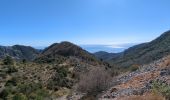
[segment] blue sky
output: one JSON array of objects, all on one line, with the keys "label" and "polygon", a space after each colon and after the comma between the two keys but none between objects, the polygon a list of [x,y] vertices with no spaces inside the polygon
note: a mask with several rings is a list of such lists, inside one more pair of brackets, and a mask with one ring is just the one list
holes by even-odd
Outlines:
[{"label": "blue sky", "polygon": [[69,41],[78,44],[97,44],[108,45],[113,44],[134,43],[138,43],[150,41],[155,38],[159,36],[161,33],[170,29],[170,0],[0,0],[0,45],[6,45],[21,44],[35,46],[47,46],[55,42],[65,41]]}]

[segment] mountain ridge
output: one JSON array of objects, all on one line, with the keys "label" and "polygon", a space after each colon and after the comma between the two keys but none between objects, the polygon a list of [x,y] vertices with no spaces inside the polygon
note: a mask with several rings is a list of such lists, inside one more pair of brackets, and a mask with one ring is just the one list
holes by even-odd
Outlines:
[{"label": "mountain ridge", "polygon": [[21,60],[23,59],[30,60],[30,61],[35,59],[36,57],[39,53],[39,51],[38,50],[33,48],[34,47],[29,46],[19,45],[15,45],[11,46],[0,46],[0,58],[2,59],[6,57],[6,56],[10,56],[14,58],[14,59]]},{"label": "mountain ridge", "polygon": [[[135,64],[135,65],[139,65],[148,64],[152,62],[153,61],[163,58],[165,56],[170,54],[170,31],[167,31],[165,32],[157,38],[156,39],[151,41],[152,42],[148,42],[136,45],[131,47],[127,49],[123,52],[116,54],[109,59],[106,57],[104,57],[108,59],[107,60],[110,64],[121,67],[129,67]],[[110,58],[110,54],[108,57]],[[117,55],[116,57],[114,56]],[[102,58],[101,56],[100,58]],[[103,60],[105,60],[104,58]]]}]

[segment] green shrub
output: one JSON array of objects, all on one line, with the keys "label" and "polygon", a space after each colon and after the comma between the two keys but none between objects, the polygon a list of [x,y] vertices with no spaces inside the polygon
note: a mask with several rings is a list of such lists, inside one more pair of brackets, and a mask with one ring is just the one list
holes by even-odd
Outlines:
[{"label": "green shrub", "polygon": [[135,65],[137,64],[133,65],[130,67],[130,71],[132,72],[135,71],[139,69],[139,65]]},{"label": "green shrub", "polygon": [[13,100],[28,100],[28,99],[24,94],[20,93],[18,94],[16,94],[13,98]]},{"label": "green shrub", "polygon": [[50,96],[48,92],[49,91],[47,91],[44,89],[39,89],[33,92],[29,95],[29,98],[33,100],[44,100],[44,98],[46,98]]},{"label": "green shrub", "polygon": [[152,90],[155,94],[156,93],[163,95],[167,100],[170,100],[170,85],[167,84],[162,82],[154,81],[152,85]]},{"label": "green shrub", "polygon": [[41,84],[37,83],[24,84],[20,84],[16,86],[17,87],[11,86],[14,84],[10,82],[12,81],[8,82],[8,86],[6,86],[4,90],[0,93],[0,98],[2,98],[4,100],[44,100],[44,98],[46,98],[50,97],[49,92],[45,89],[43,88]]},{"label": "green shrub", "polygon": [[27,62],[26,58],[25,60],[24,58],[22,61],[23,64],[26,64]]},{"label": "green shrub", "polygon": [[13,77],[12,79],[7,81],[5,85],[6,86],[16,86],[17,84],[17,78],[15,78]]},{"label": "green shrub", "polygon": [[59,87],[64,87],[71,88],[73,84],[73,82],[69,79],[67,77],[68,73],[69,73],[67,69],[63,67],[56,66],[52,69],[56,70],[56,72],[54,76],[48,81],[47,87],[48,89],[57,91]]},{"label": "green shrub", "polygon": [[13,65],[14,63],[13,59],[11,58],[13,57],[7,56],[6,56],[3,61],[3,64],[6,65]]},{"label": "green shrub", "polygon": [[4,100],[8,100],[7,97],[12,94],[16,92],[15,91],[11,86],[7,87],[0,93],[0,98],[2,98]]},{"label": "green shrub", "polygon": [[17,89],[18,89],[19,92],[27,95],[27,96],[33,92],[38,91],[36,90],[42,89],[42,85],[39,83],[32,83],[28,84],[22,84],[18,85]]}]

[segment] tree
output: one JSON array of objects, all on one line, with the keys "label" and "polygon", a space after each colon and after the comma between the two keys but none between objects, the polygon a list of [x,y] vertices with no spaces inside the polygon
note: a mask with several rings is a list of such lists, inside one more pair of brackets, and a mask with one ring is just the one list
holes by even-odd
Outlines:
[{"label": "tree", "polygon": [[27,60],[25,59],[23,59],[22,62],[24,64],[26,64]]}]

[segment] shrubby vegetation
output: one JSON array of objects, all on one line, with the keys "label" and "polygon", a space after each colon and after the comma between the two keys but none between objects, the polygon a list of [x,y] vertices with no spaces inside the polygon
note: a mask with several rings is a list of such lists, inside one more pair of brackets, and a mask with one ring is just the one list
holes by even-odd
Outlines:
[{"label": "shrubby vegetation", "polygon": [[14,59],[13,61],[12,57],[8,56],[7,55],[5,59],[4,57],[3,64],[6,65],[13,65],[14,63]]},{"label": "shrubby vegetation", "polygon": [[135,71],[139,69],[139,65],[135,64],[133,65],[128,69],[132,72]]},{"label": "shrubby vegetation", "polygon": [[22,84],[19,84],[15,87],[11,85],[10,86],[6,86],[6,87],[2,92],[1,94],[0,92],[0,97],[4,100],[12,100],[10,99],[15,100],[31,100],[29,99],[34,100],[43,100],[43,98],[48,98],[49,96],[49,92],[43,88],[41,84],[39,83],[26,83]]},{"label": "shrubby vegetation", "polygon": [[48,85],[48,89],[53,90],[51,89],[56,90],[58,90],[59,87],[64,87],[71,88],[73,84],[73,82],[67,78],[69,72],[67,71],[69,70],[63,67],[62,67],[57,66],[53,68],[56,72],[54,76],[50,81],[49,79]]},{"label": "shrubby vegetation", "polygon": [[110,86],[110,82],[111,78],[110,74],[108,74],[108,72],[104,69],[100,68],[96,68],[92,70],[90,70],[90,71],[86,73],[81,76],[80,75],[80,80],[77,87],[77,90],[83,93],[87,93],[87,95],[92,95],[96,96],[99,93],[105,90]]},{"label": "shrubby vegetation", "polygon": [[17,72],[17,70],[14,65],[14,60],[11,58],[13,57],[7,56],[3,59],[3,63],[4,65],[8,70],[5,72],[10,73]]},{"label": "shrubby vegetation", "polygon": [[155,81],[154,81],[152,85],[152,90],[154,93],[159,94],[166,98],[166,100],[170,100],[170,85],[167,84],[163,82]]}]

